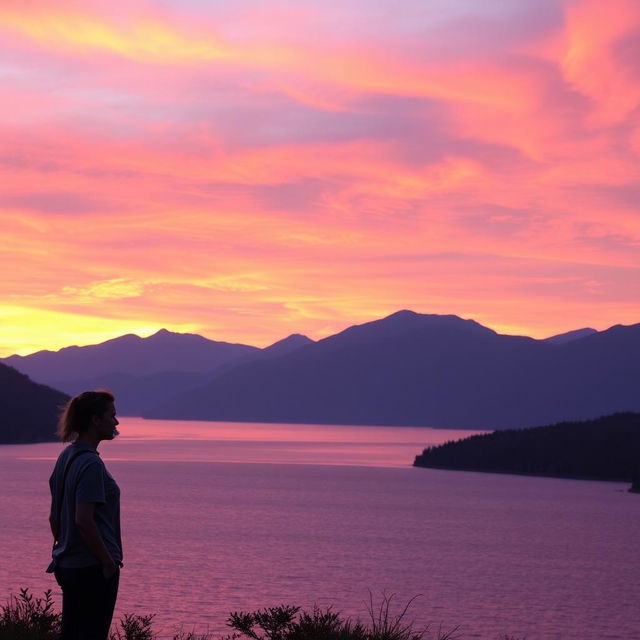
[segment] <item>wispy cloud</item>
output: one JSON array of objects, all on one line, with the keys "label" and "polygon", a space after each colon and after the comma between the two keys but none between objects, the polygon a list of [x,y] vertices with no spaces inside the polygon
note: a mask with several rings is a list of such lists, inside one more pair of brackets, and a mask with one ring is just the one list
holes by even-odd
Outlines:
[{"label": "wispy cloud", "polygon": [[[426,312],[461,313],[502,329],[541,336],[587,324],[599,326],[640,320],[637,269],[639,263],[640,53],[640,6],[633,0],[511,0],[499,3],[459,1],[397,2],[305,2],[246,0],[230,3],[133,1],[124,8],[102,0],[34,0],[28,3],[6,0],[0,8],[0,169],[3,185],[0,201],[0,291],[8,311],[0,352],[64,344],[72,326],[79,343],[112,336],[128,324],[148,331],[163,326],[264,345],[292,331],[305,331],[316,337],[405,306]],[[21,347],[19,326],[31,327]]]}]

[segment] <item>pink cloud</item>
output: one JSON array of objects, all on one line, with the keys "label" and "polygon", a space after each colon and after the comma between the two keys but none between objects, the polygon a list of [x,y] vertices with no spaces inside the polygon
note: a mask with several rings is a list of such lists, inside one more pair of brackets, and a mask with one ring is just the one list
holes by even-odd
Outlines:
[{"label": "pink cloud", "polygon": [[640,77],[635,63],[640,40],[640,11],[633,0],[551,0],[490,3],[406,2],[401,13],[388,1],[365,3],[240,2],[227,4],[134,2],[125,13],[111,3],[38,0],[27,5],[11,0],[0,7],[0,51],[3,55],[0,113],[1,228],[8,247],[0,256],[0,296],[35,319],[41,311],[86,320],[93,336],[99,317],[116,332],[128,318],[139,328],[171,323],[216,337],[264,344],[296,329],[319,335],[405,307],[427,312],[458,313],[510,330],[542,336],[581,325],[637,321],[640,310],[636,288],[639,241],[638,181]]}]

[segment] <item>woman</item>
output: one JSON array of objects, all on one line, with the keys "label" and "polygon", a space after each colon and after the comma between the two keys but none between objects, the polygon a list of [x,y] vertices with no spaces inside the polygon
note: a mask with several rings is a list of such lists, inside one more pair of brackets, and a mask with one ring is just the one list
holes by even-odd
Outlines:
[{"label": "woman", "polygon": [[63,594],[62,625],[61,640],[106,640],[113,615],[119,583],[119,569],[122,564],[122,548],[120,526],[120,490],[96,451],[101,440],[111,440],[118,434],[114,396],[106,391],[86,391],[71,399],[62,412],[57,433],[63,442],[73,441],[59,456],[49,482],[52,497],[50,519],[51,530],[54,538],[53,559],[47,571],[54,573]]}]

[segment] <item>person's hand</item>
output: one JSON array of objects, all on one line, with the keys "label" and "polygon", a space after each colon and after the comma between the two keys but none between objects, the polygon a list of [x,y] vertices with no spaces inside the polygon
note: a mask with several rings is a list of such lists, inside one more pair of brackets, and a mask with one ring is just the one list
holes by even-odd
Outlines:
[{"label": "person's hand", "polygon": [[115,574],[117,570],[117,566],[115,562],[111,559],[109,563],[102,565],[102,571],[103,577],[107,580],[111,579]]}]

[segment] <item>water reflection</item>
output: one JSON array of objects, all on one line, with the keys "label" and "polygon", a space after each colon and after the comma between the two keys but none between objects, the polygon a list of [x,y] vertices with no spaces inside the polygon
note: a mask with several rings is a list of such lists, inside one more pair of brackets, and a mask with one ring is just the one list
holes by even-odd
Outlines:
[{"label": "water reflection", "polygon": [[[342,465],[385,467],[405,467],[411,465],[415,456],[426,446],[466,437],[479,431],[437,429],[413,427],[387,427],[287,424],[240,423],[148,420],[126,417],[121,419],[119,430],[121,434],[114,442],[102,442],[100,450],[106,460],[170,462],[211,462]],[[55,459],[62,445],[54,443],[0,448],[0,458],[12,452],[11,457],[35,460]]]}]

